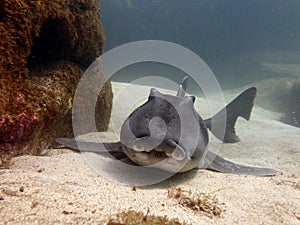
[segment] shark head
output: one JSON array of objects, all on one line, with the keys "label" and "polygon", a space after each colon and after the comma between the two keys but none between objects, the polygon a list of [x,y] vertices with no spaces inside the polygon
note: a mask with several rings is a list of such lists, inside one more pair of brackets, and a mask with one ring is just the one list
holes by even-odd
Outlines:
[{"label": "shark head", "polygon": [[199,151],[203,153],[205,149],[207,142],[205,142],[207,134],[202,134],[200,127],[201,118],[194,108],[195,97],[191,96],[174,96],[160,93],[157,89],[152,88],[148,97],[148,101],[131,113],[129,117],[125,120],[121,129],[120,139],[125,153],[132,161],[141,166],[150,166],[172,172],[178,172],[193,160],[196,155],[201,157]]}]

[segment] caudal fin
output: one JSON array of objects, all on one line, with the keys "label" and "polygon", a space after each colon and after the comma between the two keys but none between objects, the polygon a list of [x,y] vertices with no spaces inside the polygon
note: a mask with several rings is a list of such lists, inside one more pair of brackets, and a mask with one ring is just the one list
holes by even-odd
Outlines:
[{"label": "caudal fin", "polygon": [[222,136],[216,132],[213,132],[214,136],[226,143],[232,143],[239,142],[240,140],[238,136],[236,135],[235,130],[235,125],[236,121],[239,116],[244,118],[245,119],[249,121],[252,110],[254,104],[254,100],[256,96],[257,89],[255,87],[251,87],[243,92],[226,106],[226,107],[212,117],[204,121],[207,127],[211,130],[212,130],[212,121],[214,121],[214,123],[219,123],[225,119],[221,116],[225,113],[227,118],[226,129],[225,133],[224,138],[220,137]]},{"label": "caudal fin", "polygon": [[205,162],[202,168],[224,173],[238,174],[242,175],[265,176],[274,176],[277,172],[277,171],[273,169],[267,168],[254,167],[245,165],[237,164],[227,160],[209,151],[206,156],[205,161]]}]

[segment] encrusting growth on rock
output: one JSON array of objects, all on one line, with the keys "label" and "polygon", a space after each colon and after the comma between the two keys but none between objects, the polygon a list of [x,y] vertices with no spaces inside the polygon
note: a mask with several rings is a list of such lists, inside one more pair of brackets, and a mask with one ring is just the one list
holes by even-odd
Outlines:
[{"label": "encrusting growth on rock", "polygon": [[[24,154],[37,154],[40,149],[51,146],[54,138],[61,136],[72,136],[72,127],[71,118],[73,97],[78,83],[85,69],[101,54],[104,43],[104,36],[100,18],[100,0],[2,0],[0,10],[0,164],[13,156]],[[108,80],[99,96],[97,104],[98,109],[96,117],[96,122],[99,132],[107,129],[110,116],[112,101],[112,93],[110,83]]]}]

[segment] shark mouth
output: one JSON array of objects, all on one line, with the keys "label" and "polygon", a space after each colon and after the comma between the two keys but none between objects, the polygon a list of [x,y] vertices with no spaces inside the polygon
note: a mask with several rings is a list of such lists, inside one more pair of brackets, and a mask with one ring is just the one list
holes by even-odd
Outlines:
[{"label": "shark mouth", "polygon": [[144,166],[149,166],[160,162],[170,157],[171,157],[176,160],[179,161],[183,160],[185,158],[185,154],[182,154],[181,150],[179,150],[176,148],[165,145],[160,145],[153,149],[149,150],[144,150],[140,148],[138,150],[129,148],[123,145],[122,146],[123,150],[128,157],[129,158],[134,162],[139,165]]}]

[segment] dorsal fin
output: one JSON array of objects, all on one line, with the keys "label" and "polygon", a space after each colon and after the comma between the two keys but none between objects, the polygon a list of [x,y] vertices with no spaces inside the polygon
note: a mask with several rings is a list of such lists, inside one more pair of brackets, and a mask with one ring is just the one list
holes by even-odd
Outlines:
[{"label": "dorsal fin", "polygon": [[187,85],[187,81],[188,83],[189,77],[187,76],[185,76],[182,81],[179,85],[178,91],[177,94],[178,97],[184,97],[186,93]]}]

